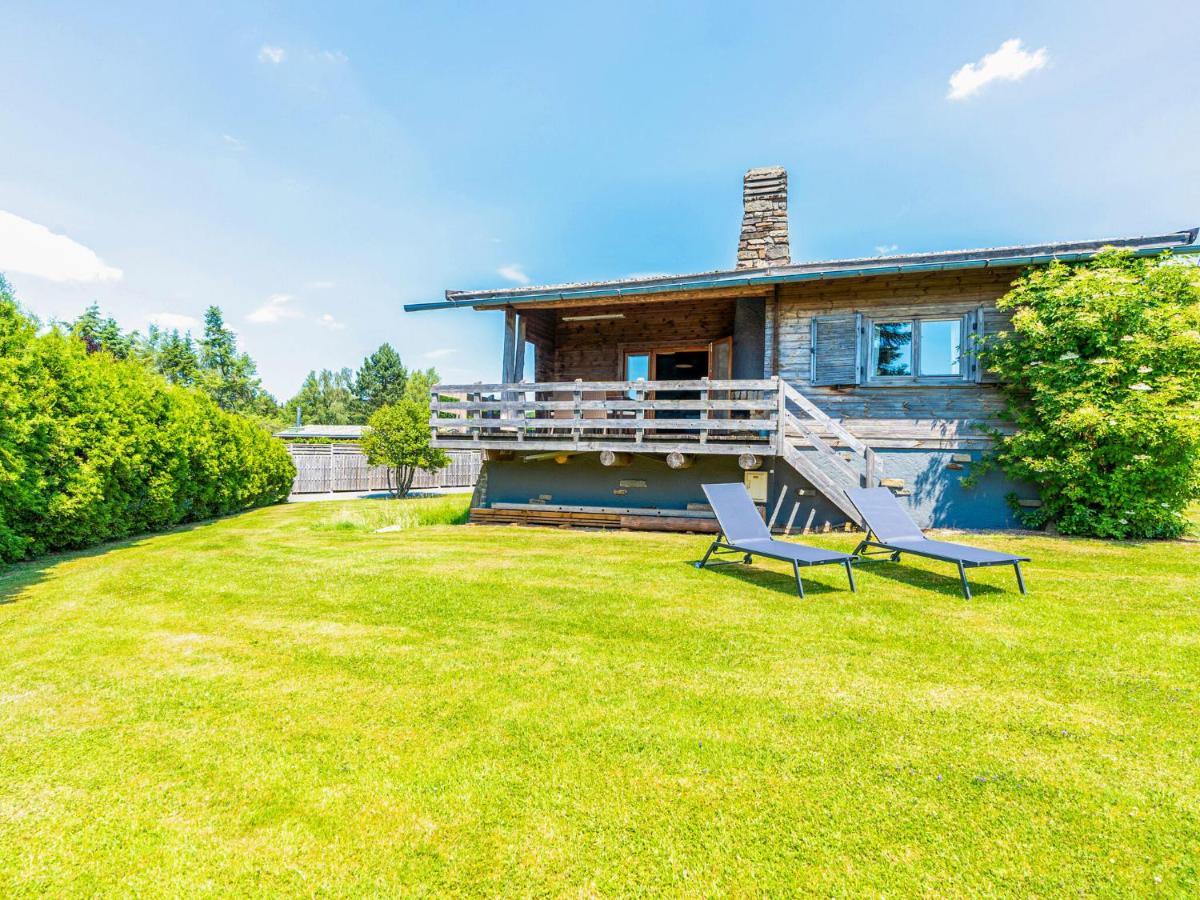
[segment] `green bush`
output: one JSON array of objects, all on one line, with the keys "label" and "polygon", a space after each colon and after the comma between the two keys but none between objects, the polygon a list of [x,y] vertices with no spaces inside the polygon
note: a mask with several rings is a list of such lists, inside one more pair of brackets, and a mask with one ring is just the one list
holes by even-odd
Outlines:
[{"label": "green bush", "polygon": [[1187,530],[1186,506],[1200,495],[1200,281],[1197,269],[1168,258],[1147,259],[1114,249],[1083,265],[1054,264],[1025,274],[998,305],[1013,312],[1012,331],[987,340],[981,349],[982,361],[1002,378],[1008,396],[1007,415],[1020,429],[1014,435],[999,437],[994,458],[1009,476],[1038,485],[1043,504],[1040,508],[1017,510],[1027,524],[1037,528],[1052,523],[1063,533],[1116,538],[1174,538]]},{"label": "green bush", "polygon": [[174,386],[135,359],[118,359],[106,351],[88,353],[87,343],[56,328],[39,335],[31,319],[22,313],[0,279],[0,561],[10,561],[60,549],[70,549],[279,501],[287,497],[295,472],[285,447],[251,419],[221,410],[213,400],[196,389]]}]

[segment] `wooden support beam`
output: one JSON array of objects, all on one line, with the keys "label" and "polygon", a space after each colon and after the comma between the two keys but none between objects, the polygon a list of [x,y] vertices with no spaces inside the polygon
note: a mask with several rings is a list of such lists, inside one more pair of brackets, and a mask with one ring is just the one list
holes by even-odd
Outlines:
[{"label": "wooden support beam", "polygon": [[679,451],[671,451],[666,458],[666,463],[670,468],[678,470],[690,468],[693,464],[694,460],[693,456]]},{"label": "wooden support beam", "polygon": [[773,529],[778,516],[787,493],[787,487],[785,484],[781,489],[772,513],[768,522],[768,528]]},{"label": "wooden support beam", "polygon": [[579,455],[579,451],[568,451],[558,450],[554,451],[541,453],[527,454],[522,457],[522,462],[533,462],[554,459],[556,463],[563,464],[572,456]]},{"label": "wooden support beam", "polygon": [[524,371],[526,332],[526,316],[518,314],[514,344],[512,370],[512,382],[519,382],[523,381]]},{"label": "wooden support beam", "polygon": [[511,309],[505,309],[505,316],[501,384],[510,384],[514,381],[512,369],[516,339],[517,321],[517,313]]},{"label": "wooden support beam", "polygon": [[797,500],[793,505],[787,524],[784,531],[784,536],[790,536],[792,528],[799,509],[799,503]]},{"label": "wooden support beam", "polygon": [[633,454],[626,452],[607,450],[602,450],[599,456],[602,465],[608,467],[624,467],[632,464]]},{"label": "wooden support beam", "polygon": [[495,461],[512,461],[515,457],[515,452],[511,450],[505,450],[485,449],[483,452],[483,460],[488,462]]}]

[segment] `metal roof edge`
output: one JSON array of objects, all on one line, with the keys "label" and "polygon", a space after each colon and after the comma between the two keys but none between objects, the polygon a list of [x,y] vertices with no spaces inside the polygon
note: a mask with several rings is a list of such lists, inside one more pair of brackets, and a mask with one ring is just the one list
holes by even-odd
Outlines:
[{"label": "metal roof edge", "polygon": [[[1076,262],[1094,258],[1106,247],[1120,245],[1106,244],[1095,249],[1047,254],[908,263],[890,261],[880,265],[838,269],[799,271],[780,271],[774,268],[747,270],[743,276],[734,272],[716,272],[693,276],[680,276],[658,279],[648,284],[632,283],[625,287],[582,286],[578,289],[557,288],[552,290],[484,296],[464,292],[460,299],[450,299],[451,292],[447,292],[447,300],[403,305],[404,312],[457,308],[491,309],[557,300],[572,300],[629,298],[681,290],[715,290],[725,287],[748,287],[819,280],[989,268],[1008,268],[1047,264],[1053,261]],[[1200,254],[1200,226],[1156,238],[1178,237],[1182,241],[1177,245],[1134,248],[1132,252],[1138,257],[1157,256],[1165,252],[1176,254]]]}]

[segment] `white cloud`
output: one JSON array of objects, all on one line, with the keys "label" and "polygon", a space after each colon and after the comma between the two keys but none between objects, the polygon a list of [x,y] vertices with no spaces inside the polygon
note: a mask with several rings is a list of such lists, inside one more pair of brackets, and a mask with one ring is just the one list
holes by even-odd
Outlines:
[{"label": "white cloud", "polygon": [[1045,66],[1048,60],[1047,49],[1041,48],[1031,53],[1022,48],[1020,39],[1014,38],[1002,43],[999,49],[986,55],[976,63],[968,63],[953,73],[949,80],[950,89],[946,98],[953,100],[961,100],[972,96],[990,82],[998,80],[1016,81]]},{"label": "white cloud", "polygon": [[258,60],[261,62],[268,62],[276,65],[282,63],[286,57],[286,51],[281,47],[265,44],[260,49],[258,53]]},{"label": "white cloud", "polygon": [[438,359],[447,357],[458,353],[460,351],[456,348],[441,348],[428,351],[423,354],[423,358],[434,359]]},{"label": "white cloud", "polygon": [[167,312],[158,312],[149,316],[148,321],[153,324],[165,329],[187,330],[199,326],[199,320],[189,315]]},{"label": "white cloud", "polygon": [[228,134],[223,134],[222,139],[227,146],[232,150],[240,152],[245,150],[245,144],[240,140]]},{"label": "white cloud", "polygon": [[881,256],[888,256],[896,253],[899,249],[898,245],[894,244],[889,244],[885,245],[876,245],[875,247],[876,255]]},{"label": "white cloud", "polygon": [[247,321],[259,324],[272,324],[285,319],[298,318],[303,315],[300,311],[287,305],[295,298],[287,294],[275,294],[270,296],[264,304],[247,315]]},{"label": "white cloud", "polygon": [[0,272],[14,272],[37,276],[56,282],[103,282],[120,280],[123,276],[122,271],[103,262],[94,251],[65,236],[53,233],[46,227],[11,213],[0,211]]},{"label": "white cloud", "polygon": [[322,326],[334,330],[340,330],[346,328],[345,324],[337,320],[331,314],[325,313],[320,316],[316,321]]},{"label": "white cloud", "polygon": [[316,55],[319,60],[335,64],[343,64],[348,62],[348,57],[341,51],[322,50]]},{"label": "white cloud", "polygon": [[526,285],[530,283],[530,279],[520,264],[512,263],[500,267],[496,272],[503,278],[521,285]]}]

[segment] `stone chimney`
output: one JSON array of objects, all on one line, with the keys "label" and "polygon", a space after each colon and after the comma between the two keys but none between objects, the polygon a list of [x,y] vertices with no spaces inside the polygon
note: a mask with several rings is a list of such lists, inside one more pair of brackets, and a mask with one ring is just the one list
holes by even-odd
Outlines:
[{"label": "stone chimney", "polygon": [[750,169],[744,177],[743,196],[744,211],[738,248],[736,268],[760,268],[769,266],[790,264],[790,252],[787,211],[787,171],[780,166]]}]

